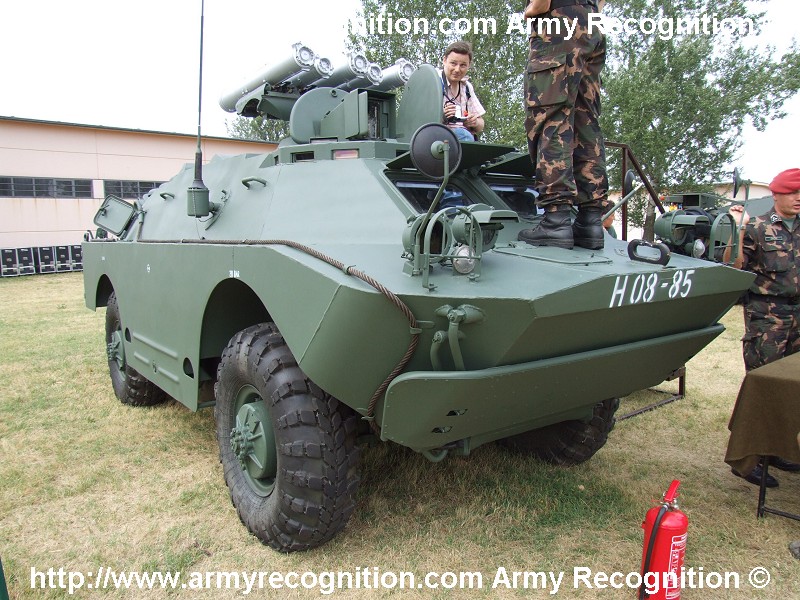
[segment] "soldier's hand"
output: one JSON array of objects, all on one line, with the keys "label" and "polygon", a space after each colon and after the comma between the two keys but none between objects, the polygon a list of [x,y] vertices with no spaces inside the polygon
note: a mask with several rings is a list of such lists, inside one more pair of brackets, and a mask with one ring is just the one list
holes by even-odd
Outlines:
[{"label": "soldier's hand", "polygon": [[744,206],[736,204],[729,207],[729,212],[735,219],[738,225],[745,225],[750,221],[750,217],[744,210]]},{"label": "soldier's hand", "polygon": [[525,18],[531,18],[545,13],[549,11],[550,9],[551,0],[531,0],[528,4],[525,10],[524,15]]}]

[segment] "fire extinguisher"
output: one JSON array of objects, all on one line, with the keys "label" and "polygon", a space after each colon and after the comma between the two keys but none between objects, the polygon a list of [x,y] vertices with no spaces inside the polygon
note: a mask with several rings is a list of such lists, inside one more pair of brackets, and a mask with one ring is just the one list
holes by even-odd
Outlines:
[{"label": "fire extinguisher", "polygon": [[[648,511],[642,525],[644,532],[644,541],[641,573],[643,582],[639,590],[639,600],[679,600],[681,593],[681,572],[684,560],[687,537],[688,517],[678,509],[677,492],[680,480],[673,480],[668,490],[664,495],[661,502]],[[657,580],[651,584],[651,589],[656,589],[655,593],[648,595],[645,577],[647,573],[653,573]]]}]

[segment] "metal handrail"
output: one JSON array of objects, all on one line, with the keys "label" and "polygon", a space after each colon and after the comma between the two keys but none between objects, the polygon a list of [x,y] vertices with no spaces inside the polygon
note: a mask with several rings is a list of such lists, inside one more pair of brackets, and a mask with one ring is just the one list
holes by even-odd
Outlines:
[{"label": "metal handrail", "polygon": [[[666,212],[656,192],[638,161],[630,148],[627,144],[607,141],[605,143],[606,147],[619,148],[622,152],[622,156],[621,169],[623,181],[628,170],[628,160],[629,160],[645,187],[654,204],[662,215]],[[622,239],[627,241],[627,230],[628,212],[626,203],[622,208]]]}]

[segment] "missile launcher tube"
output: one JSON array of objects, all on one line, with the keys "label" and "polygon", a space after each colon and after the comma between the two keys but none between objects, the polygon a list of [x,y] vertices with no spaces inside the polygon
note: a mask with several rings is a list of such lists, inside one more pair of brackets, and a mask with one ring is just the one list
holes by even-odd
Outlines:
[{"label": "missile launcher tube", "polygon": [[383,69],[381,81],[370,89],[382,91],[388,91],[397,87],[404,86],[416,69],[415,65],[404,58],[400,58],[392,65]]},{"label": "missile launcher tube", "polygon": [[316,57],[314,61],[314,65],[309,69],[296,75],[288,81],[289,85],[301,89],[313,83],[320,85],[328,79],[334,70],[331,62],[328,58]]},{"label": "missile launcher tube", "polygon": [[366,73],[362,76],[358,77],[338,86],[339,88],[351,91],[360,88],[373,88],[381,83],[383,75],[383,71],[379,65],[375,63],[371,63],[368,68]]},{"label": "missile launcher tube", "polygon": [[326,79],[324,85],[327,87],[336,87],[353,79],[364,77],[369,69],[370,64],[366,56],[360,53],[349,53],[347,63],[338,67],[333,71],[328,79]]},{"label": "missile launcher tube", "polygon": [[301,72],[310,70],[314,65],[315,53],[308,47],[298,43],[293,45],[294,52],[292,56],[274,65],[267,68],[256,77],[243,86],[225,95],[220,98],[220,106],[228,112],[235,112],[238,99],[266,84],[274,85],[284,81]]}]

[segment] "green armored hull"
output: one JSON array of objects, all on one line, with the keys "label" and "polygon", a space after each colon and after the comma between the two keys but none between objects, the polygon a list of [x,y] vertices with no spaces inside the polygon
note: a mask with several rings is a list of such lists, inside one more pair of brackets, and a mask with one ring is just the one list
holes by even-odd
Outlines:
[{"label": "green armored hull", "polygon": [[[587,459],[605,443],[619,397],[665,380],[723,330],[717,322],[749,284],[751,276],[722,265],[656,250],[655,257],[608,237],[602,250],[533,247],[517,241],[517,233],[537,220],[529,159],[506,147],[459,143],[428,123],[441,120],[441,87],[434,69],[421,68],[412,75],[395,119],[394,95],[383,92],[319,88],[294,96],[263,90],[257,99],[261,113],[290,99],[292,135],[270,154],[215,159],[205,167],[202,178],[210,191],[207,206],[198,209],[190,167],[131,207],[109,199],[96,220],[119,238],[84,243],[85,300],[90,309],[108,305],[106,336],[112,380],[119,399],[132,404],[154,404],[169,395],[193,410],[215,404],[221,459],[239,516],[256,536],[281,551],[305,549],[325,542],[347,523],[358,481],[356,436],[368,430],[381,439],[405,445],[435,460],[497,440],[546,459],[569,465]],[[430,167],[442,169],[441,182],[430,180]]]}]

